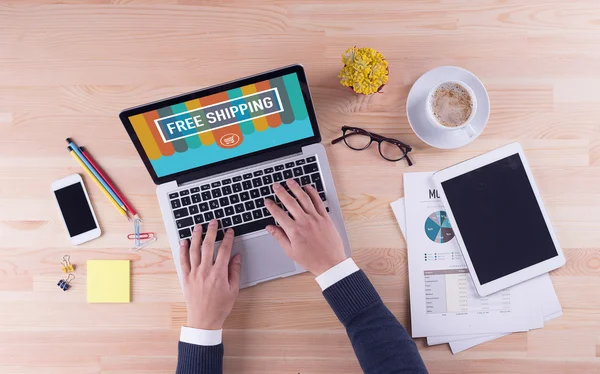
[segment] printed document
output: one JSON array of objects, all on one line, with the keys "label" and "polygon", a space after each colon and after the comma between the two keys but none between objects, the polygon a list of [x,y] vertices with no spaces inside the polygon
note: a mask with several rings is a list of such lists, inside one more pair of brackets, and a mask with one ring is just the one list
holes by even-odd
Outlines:
[{"label": "printed document", "polygon": [[529,330],[531,317],[528,310],[527,293],[518,287],[509,288],[486,297],[479,297],[475,289],[468,269],[464,260],[438,192],[431,178],[432,173],[404,173],[406,237],[408,248],[408,263],[411,306],[412,337],[451,335],[492,334]]}]

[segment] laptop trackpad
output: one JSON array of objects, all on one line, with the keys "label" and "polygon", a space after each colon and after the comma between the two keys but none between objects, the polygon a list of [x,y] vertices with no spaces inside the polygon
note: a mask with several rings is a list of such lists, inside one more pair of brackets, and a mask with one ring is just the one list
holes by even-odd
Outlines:
[{"label": "laptop trackpad", "polygon": [[233,254],[241,253],[243,257],[242,261],[241,284],[242,285],[263,280],[287,273],[295,271],[296,269],[295,263],[289,258],[274,238],[267,234],[250,239],[244,240],[234,243],[233,250]]}]

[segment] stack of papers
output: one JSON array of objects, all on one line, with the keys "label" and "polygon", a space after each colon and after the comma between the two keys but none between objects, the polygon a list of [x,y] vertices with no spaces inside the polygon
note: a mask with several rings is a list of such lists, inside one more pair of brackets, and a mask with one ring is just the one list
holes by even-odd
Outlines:
[{"label": "stack of papers", "polygon": [[451,349],[454,354],[513,332],[521,332],[544,327],[545,322],[563,314],[548,273],[486,297],[479,297],[474,286],[449,222],[442,202],[431,178],[433,173],[404,173],[405,197],[390,204],[407,242],[412,332],[412,337],[427,337],[428,345],[449,343]]}]

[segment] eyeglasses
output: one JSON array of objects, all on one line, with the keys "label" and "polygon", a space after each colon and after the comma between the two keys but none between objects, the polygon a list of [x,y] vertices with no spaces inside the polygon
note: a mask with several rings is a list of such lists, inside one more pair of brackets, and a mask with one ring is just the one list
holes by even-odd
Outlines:
[{"label": "eyeglasses", "polygon": [[394,162],[406,159],[408,166],[412,166],[413,164],[407,154],[413,149],[408,145],[398,140],[372,133],[360,128],[347,126],[342,126],[343,135],[340,137],[332,140],[331,144],[335,144],[343,140],[348,147],[354,150],[360,151],[366,149],[371,145],[373,141],[377,142],[380,155],[386,160]]}]

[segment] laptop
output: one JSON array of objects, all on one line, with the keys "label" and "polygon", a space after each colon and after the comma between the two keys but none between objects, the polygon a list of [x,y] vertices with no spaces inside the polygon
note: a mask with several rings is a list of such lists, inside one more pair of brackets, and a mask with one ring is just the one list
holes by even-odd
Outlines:
[{"label": "laptop", "polygon": [[227,228],[233,228],[236,234],[231,255],[242,253],[241,287],[246,287],[274,279],[286,277],[304,272],[303,268],[289,258],[277,242],[266,232],[265,227],[276,222],[264,205],[264,198],[270,198],[285,209],[273,192],[272,183],[277,182],[285,184],[285,180],[293,178],[301,185],[311,184],[316,188],[343,241],[346,253],[350,256],[350,249],[340,207],[325,150],[323,146],[304,69],[301,65],[293,65],[121,111],[120,118],[156,186],[156,192],[180,282],[179,240],[190,238],[194,225],[201,224],[205,228],[213,217],[219,221],[216,249]]}]

